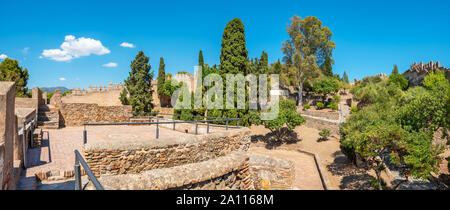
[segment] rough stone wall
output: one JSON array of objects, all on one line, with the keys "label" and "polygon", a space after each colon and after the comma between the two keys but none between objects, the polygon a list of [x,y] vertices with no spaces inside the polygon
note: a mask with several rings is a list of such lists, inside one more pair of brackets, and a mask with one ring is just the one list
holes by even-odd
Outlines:
[{"label": "rough stone wall", "polygon": [[250,173],[253,180],[254,188],[258,190],[293,190],[293,182],[295,179],[295,167],[293,162],[288,160],[284,160],[272,158],[267,156],[252,154],[250,157]]},{"label": "rough stone wall", "polygon": [[14,145],[15,125],[15,84],[12,82],[0,82],[0,190],[16,189],[15,188],[13,173],[13,155]]},{"label": "rough stone wall", "polygon": [[327,122],[329,121],[320,120],[308,117],[309,116],[303,116],[307,119],[306,120],[305,126],[308,127],[314,128],[319,130],[326,129],[330,130],[331,133],[335,135],[339,135],[339,128],[340,124],[339,123]]},{"label": "rough stone wall", "polygon": [[249,128],[242,128],[236,130],[206,135],[191,136],[175,139],[171,138],[163,139],[153,139],[146,141],[126,141],[110,142],[88,143],[84,145],[84,156],[91,170],[97,175],[137,174],[144,171],[171,167],[200,162],[227,155],[233,151],[247,151],[250,143]]},{"label": "rough stone wall", "polygon": [[60,126],[80,126],[85,123],[106,122],[127,122],[130,114],[132,110],[132,106],[100,106],[96,104],[74,103],[62,103],[60,107],[60,115],[61,113],[60,122]]},{"label": "rough stone wall", "polygon": [[62,102],[65,103],[82,103],[93,104],[97,104],[100,106],[121,106],[122,104],[119,98],[120,98],[120,94],[122,91],[122,89],[115,89],[104,92],[95,91],[89,92],[83,95],[71,95],[63,96],[62,98]]},{"label": "rough stone wall", "polygon": [[327,112],[311,110],[301,110],[301,113],[307,115],[318,117],[321,117],[333,120],[339,120],[339,112],[335,111],[333,112],[327,111]]},{"label": "rough stone wall", "polygon": [[168,168],[149,170],[139,174],[130,174],[118,175],[100,176],[99,181],[105,189],[110,190],[249,190],[254,189],[249,167],[249,158],[247,153],[243,151],[236,151],[224,156],[196,163],[192,163]]}]

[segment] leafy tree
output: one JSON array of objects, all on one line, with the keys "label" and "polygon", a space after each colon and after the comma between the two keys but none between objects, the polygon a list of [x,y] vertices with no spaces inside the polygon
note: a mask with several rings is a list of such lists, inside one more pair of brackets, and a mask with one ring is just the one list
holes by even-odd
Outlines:
[{"label": "leafy tree", "polygon": [[[123,104],[127,104],[132,105],[133,112],[151,112],[154,106],[152,102],[152,96],[153,92],[152,88],[151,81],[153,77],[153,71],[150,72],[151,66],[149,62],[149,57],[145,56],[144,52],[139,51],[138,55],[136,55],[135,59],[131,62],[129,76],[125,81],[125,88],[121,95],[121,100]],[[128,91],[129,97],[125,95]]]},{"label": "leafy tree", "polygon": [[347,74],[346,71],[344,71],[342,79],[344,81],[342,82],[349,83],[349,79]]},{"label": "leafy tree", "polygon": [[19,65],[17,60],[9,59],[11,58],[7,58],[1,62],[0,65],[0,81],[8,81],[15,82],[16,89],[15,93],[16,97],[31,97],[31,94],[28,93],[28,88],[26,88],[28,78],[29,78],[28,70],[26,68],[24,69],[20,66]]},{"label": "leafy tree", "polygon": [[271,64],[269,71],[270,74],[280,74],[283,68],[282,64],[281,63],[279,59],[277,62]]},{"label": "leafy tree", "polygon": [[403,90],[409,89],[408,88],[409,84],[409,81],[401,75],[398,73],[398,69],[397,65],[394,65],[394,70],[393,68],[392,73],[389,77],[388,81],[388,85],[392,85],[393,84],[397,85]]},{"label": "leafy tree", "polygon": [[320,131],[319,134],[323,140],[328,140],[328,137],[331,135],[330,130],[326,129],[324,129]]},{"label": "leafy tree", "polygon": [[333,78],[329,77],[326,77],[314,83],[313,90],[314,92],[319,94],[323,94],[323,101],[325,101],[326,97],[328,94],[337,92],[339,89],[339,84],[337,80]]},{"label": "leafy tree", "polygon": [[329,58],[332,64],[332,51],[335,47],[335,43],[331,41],[332,33],[328,27],[322,25],[322,22],[317,19],[317,17],[311,16],[302,19],[296,15],[292,19],[292,22],[287,29],[290,39],[284,42],[282,49],[285,56],[284,56],[283,60],[287,66],[286,71],[291,72],[290,75],[295,75],[298,79],[298,91],[299,89],[298,105],[302,106],[302,101],[303,83],[308,79],[317,77],[319,73],[319,66],[323,64],[327,57]]},{"label": "leafy tree", "polygon": [[269,129],[276,135],[278,141],[282,140],[284,136],[290,132],[296,127],[306,122],[305,118],[301,116],[301,114],[296,112],[296,106],[295,102],[287,99],[281,99],[279,102],[279,113],[276,119],[273,120],[263,121],[264,126]]},{"label": "leafy tree", "polygon": [[[342,150],[352,161],[357,153],[364,159],[366,168],[376,171],[378,189],[382,189],[382,181],[379,174],[385,169],[385,156],[389,155],[389,161],[397,165],[403,175],[406,179],[392,187],[396,190],[402,183],[406,182],[408,177],[421,178],[425,180],[431,177],[431,173],[438,173],[443,149],[440,145],[433,145],[432,141],[435,131],[440,128],[448,129],[448,117],[449,107],[448,98],[449,84],[444,75],[429,74],[424,81],[424,87],[414,87],[404,92],[396,85],[390,85],[388,81],[378,81],[374,76],[360,83],[355,95],[359,100],[370,97],[370,103],[358,111],[352,113],[342,125],[340,129],[341,137],[340,141]],[[369,94],[370,89],[375,91]],[[395,67],[393,73],[395,74]]]},{"label": "leafy tree", "polygon": [[165,71],[165,66],[163,57],[161,57],[160,60],[159,68],[158,73],[157,82],[158,96],[161,97],[162,93],[162,89],[165,83],[166,78]]}]

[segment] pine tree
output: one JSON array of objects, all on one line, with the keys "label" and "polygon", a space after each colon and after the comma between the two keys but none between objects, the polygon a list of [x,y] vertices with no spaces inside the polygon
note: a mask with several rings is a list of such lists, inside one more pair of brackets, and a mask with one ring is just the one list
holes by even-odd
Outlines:
[{"label": "pine tree", "polygon": [[1,62],[0,65],[0,81],[8,81],[15,82],[16,90],[16,94],[14,94],[18,97],[31,97],[29,93],[28,92],[28,88],[26,88],[28,78],[29,78],[28,70],[26,68],[24,69],[20,66],[19,65],[17,60],[7,58]]},{"label": "pine tree", "polygon": [[166,78],[165,71],[165,66],[163,57],[160,58],[160,63],[158,72],[157,85],[158,92],[158,96],[161,97],[163,91],[163,87],[165,82],[165,76]]},{"label": "pine tree", "polygon": [[149,57],[145,56],[144,52],[140,51],[132,62],[130,66],[131,68],[131,72],[129,72],[129,77],[125,81],[125,85],[126,89],[129,94],[129,97],[123,97],[126,99],[122,99],[122,103],[128,101],[131,106],[132,104],[133,111],[139,115],[141,115],[145,112],[151,112],[154,106],[152,102],[152,96],[153,92],[151,82],[154,73],[152,70],[150,73],[151,66],[149,62]]}]

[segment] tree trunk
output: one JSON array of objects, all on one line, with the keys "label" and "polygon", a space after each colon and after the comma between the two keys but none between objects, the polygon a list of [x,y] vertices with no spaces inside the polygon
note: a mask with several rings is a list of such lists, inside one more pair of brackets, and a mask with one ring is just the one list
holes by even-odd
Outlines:
[{"label": "tree trunk", "polygon": [[378,190],[383,190],[382,187],[380,174],[381,172],[377,170],[375,170],[376,176],[377,176]]},{"label": "tree trunk", "polygon": [[303,94],[303,85],[300,77],[299,80],[299,85],[298,89],[299,87],[298,98],[298,106],[302,106]]}]

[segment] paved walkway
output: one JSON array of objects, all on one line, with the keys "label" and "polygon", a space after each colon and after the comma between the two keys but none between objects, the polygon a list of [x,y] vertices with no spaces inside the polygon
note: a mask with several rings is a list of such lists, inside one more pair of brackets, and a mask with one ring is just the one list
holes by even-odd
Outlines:
[{"label": "paved walkway", "polygon": [[309,155],[302,153],[294,151],[282,150],[269,150],[263,147],[251,147],[250,152],[257,154],[283,159],[287,159],[293,161],[295,165],[295,174],[294,189],[301,190],[322,190],[324,189],[313,157]]},{"label": "paved walkway", "polygon": [[[21,178],[19,180],[18,189],[29,190],[36,187],[35,175],[42,173],[55,178],[60,178],[73,175],[73,171],[75,159],[74,149],[81,151],[83,142],[82,136],[83,132],[83,127],[66,127],[68,128],[44,130],[44,133],[41,148],[37,148],[29,149],[27,153],[28,161],[28,168],[22,172]],[[136,140],[141,140],[145,141],[155,139],[155,126],[98,126],[96,127],[87,127],[88,142],[110,141],[127,140],[125,139]],[[160,138],[175,138],[187,135],[193,135],[170,130],[165,128],[160,128]]]}]

